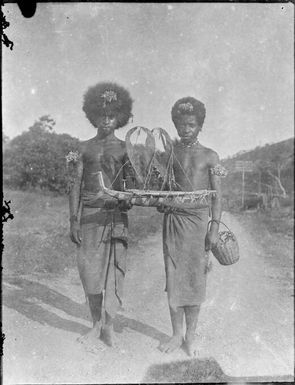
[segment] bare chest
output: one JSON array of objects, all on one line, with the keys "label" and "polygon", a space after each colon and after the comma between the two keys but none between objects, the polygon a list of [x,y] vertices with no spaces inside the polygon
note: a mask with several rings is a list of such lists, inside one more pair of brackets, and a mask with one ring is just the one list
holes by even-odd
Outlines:
[{"label": "bare chest", "polygon": [[85,150],[83,155],[84,169],[101,169],[101,167],[114,164],[118,162],[121,162],[123,157],[124,153],[123,149],[120,143],[108,142],[103,143],[98,143],[90,144]]},{"label": "bare chest", "polygon": [[209,171],[208,160],[206,154],[202,149],[199,150],[187,148],[189,149],[180,149],[175,152],[175,157],[173,165],[173,168],[176,182],[178,183],[182,190],[189,191],[193,189],[207,189],[209,182]]},{"label": "bare chest", "polygon": [[[99,187],[98,172],[103,171],[104,181],[108,187],[110,185],[116,180],[118,184],[122,178],[118,178],[119,173],[121,173],[124,157],[124,149],[120,142],[106,142],[102,143],[92,143],[88,145],[83,154],[83,178],[86,189],[96,191]],[[115,189],[120,189],[120,186],[114,185]]]}]

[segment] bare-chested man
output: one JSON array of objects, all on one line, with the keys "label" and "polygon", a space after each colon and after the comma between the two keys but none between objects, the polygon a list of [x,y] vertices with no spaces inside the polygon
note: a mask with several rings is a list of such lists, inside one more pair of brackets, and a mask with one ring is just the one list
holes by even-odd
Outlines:
[{"label": "bare-chested man", "polygon": [[[122,190],[125,169],[126,157],[125,143],[117,138],[114,134],[115,130],[126,125],[131,116],[132,100],[128,91],[114,83],[100,83],[89,88],[84,97],[83,109],[88,119],[97,130],[96,137],[82,143],[80,153],[69,153],[68,160],[74,173],[74,181],[69,194],[70,220],[70,232],[72,241],[78,245],[78,269],[85,293],[87,297],[94,328],[79,340],[94,348],[99,346],[99,338],[104,341],[107,345],[112,346],[112,330],[113,320],[122,301],[123,289],[123,284],[126,268],[127,242],[127,210],[131,207],[124,202],[119,202],[100,191],[98,172],[102,171],[106,186],[116,190]],[[101,324],[103,302],[104,304],[104,324]]]},{"label": "bare-chested man", "polygon": [[[160,350],[169,353],[183,345],[189,355],[193,354],[196,328],[201,304],[205,300],[206,276],[208,269],[208,252],[217,239],[221,209],[220,172],[219,158],[216,152],[199,144],[198,137],[204,122],[206,112],[204,104],[192,97],[186,97],[177,101],[172,108],[172,119],[177,130],[180,140],[174,147],[174,161],[173,168],[176,185],[183,191],[190,191],[208,189],[216,190],[217,194],[212,198],[211,211],[213,221],[207,233],[209,214],[209,204],[205,204],[196,209],[179,209],[163,208],[164,215],[163,232],[163,246],[166,276],[166,289],[167,293],[173,332],[173,336],[168,342],[161,345]],[[186,331],[184,336],[183,329],[183,322],[185,316]]]}]

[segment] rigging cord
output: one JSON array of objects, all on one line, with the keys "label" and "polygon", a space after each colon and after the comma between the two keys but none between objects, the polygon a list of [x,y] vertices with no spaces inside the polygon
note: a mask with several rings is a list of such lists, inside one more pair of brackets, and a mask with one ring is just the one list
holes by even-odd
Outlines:
[{"label": "rigging cord", "polygon": [[144,182],[144,186],[143,189],[145,189],[151,178],[152,173],[151,170],[153,161],[155,157],[155,151],[154,153],[148,167],[148,172]]},{"label": "rigging cord", "polygon": [[[148,167],[148,172],[146,177],[145,178],[143,186],[143,188],[144,190],[146,186],[147,178],[148,178],[150,173],[150,169],[152,164],[153,158],[154,160],[155,153],[154,153]],[[142,129],[142,127],[139,127],[139,128],[136,139],[135,146],[138,142],[138,139]],[[140,180],[141,178],[142,180],[141,175],[138,174],[135,168],[133,167],[135,170],[135,171],[140,178]],[[132,165],[132,160],[131,163]]]},{"label": "rigging cord", "polygon": [[[175,196],[175,200],[179,199],[183,200],[184,198],[179,196],[183,190],[181,185],[176,182],[173,170],[173,166],[174,160],[177,162],[182,172],[194,192],[194,187],[191,181],[174,152],[173,145],[169,157],[163,178],[163,181],[161,189],[164,193],[163,187],[164,189],[165,184],[168,184],[169,189],[165,195],[165,199],[169,197],[169,193],[173,189],[172,183],[181,190]],[[154,152],[148,166],[148,170],[144,182],[143,191],[148,191],[148,185],[150,182],[152,174],[152,168],[154,161],[156,153],[156,149],[154,149]],[[128,158],[126,162],[120,167],[113,181],[110,186],[111,188],[115,182],[120,174],[121,170],[129,163],[132,167],[136,174],[141,178],[133,164],[134,159],[132,160],[133,156],[129,158],[129,153]],[[201,196],[190,196],[190,200],[202,200],[208,196],[205,194]],[[138,132],[137,130],[135,145],[138,145],[138,140],[142,129],[140,126]],[[160,138],[161,138],[164,149],[166,150],[166,144],[162,134],[160,134]]]},{"label": "rigging cord", "polygon": [[[129,163],[131,164],[130,160],[128,158],[127,160],[119,169],[114,179],[110,185],[110,187],[109,188],[113,186],[113,185],[117,179],[122,169]],[[98,173],[102,171],[98,171],[94,173],[91,174],[95,175],[100,174]]]},{"label": "rigging cord", "polygon": [[130,161],[128,158],[127,160],[119,169],[113,181],[110,186],[111,188],[117,179],[121,171],[124,167],[125,166],[129,163],[130,163]]},{"label": "rigging cord", "polygon": [[[116,175],[113,181],[110,186],[111,188],[117,179],[121,171],[129,162],[131,166],[133,166],[132,161],[128,158],[126,162],[121,166]],[[140,126],[140,128],[137,132],[136,141],[135,140],[135,145],[138,144],[138,139],[142,129]],[[149,170],[150,170],[155,154],[154,153],[151,161],[149,165]],[[141,178],[141,177],[138,173],[136,169],[137,168],[132,167],[133,169],[137,175]],[[144,182],[144,190],[146,186],[146,181],[147,177],[146,178]],[[148,175],[146,176],[149,176],[149,172],[148,171]]]},{"label": "rigging cord", "polygon": [[[173,148],[172,148],[170,156],[169,155],[168,165],[167,165],[165,174],[163,178],[164,179],[163,181],[162,188],[163,188],[166,182],[165,181],[167,176],[168,182],[168,184],[171,192],[172,189],[171,184],[171,175],[173,175],[173,158]],[[170,170],[171,169],[170,175],[168,174]]]},{"label": "rigging cord", "polygon": [[174,153],[173,151],[173,153],[174,157],[178,163],[184,175],[191,186],[192,190],[194,190],[193,184],[192,184],[190,179],[187,175],[181,164],[178,159]]}]

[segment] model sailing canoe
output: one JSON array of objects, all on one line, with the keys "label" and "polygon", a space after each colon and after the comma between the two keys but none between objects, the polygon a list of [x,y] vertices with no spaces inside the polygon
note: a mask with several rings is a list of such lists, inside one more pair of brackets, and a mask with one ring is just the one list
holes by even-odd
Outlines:
[{"label": "model sailing canoe", "polygon": [[[173,165],[173,144],[171,139],[166,131],[160,127],[150,130],[144,127],[138,126],[129,130],[126,135],[126,144],[127,152],[131,168],[133,170],[136,181],[139,188],[135,189],[129,189],[124,186],[124,191],[113,190],[105,186],[102,172],[97,172],[100,187],[100,191],[96,193],[87,192],[87,196],[82,199],[90,205],[95,204],[97,200],[104,199],[106,195],[115,199],[122,201],[127,201],[136,206],[153,207],[157,207],[166,206],[175,208],[184,209],[208,207],[212,196],[216,194],[216,190],[176,191],[177,186],[174,182]],[[168,187],[171,190],[163,190]]]},{"label": "model sailing canoe", "polygon": [[216,190],[202,190],[186,192],[180,191],[167,191],[145,190],[137,190],[127,189],[124,191],[119,191],[110,189],[105,186],[102,172],[99,172],[98,175],[101,191],[96,194],[94,192],[92,197],[88,197],[89,200],[93,200],[99,199],[102,195],[106,194],[113,198],[127,201],[136,206],[154,207],[158,207],[163,205],[167,206],[185,208],[197,208],[209,206],[211,196],[215,194]]}]

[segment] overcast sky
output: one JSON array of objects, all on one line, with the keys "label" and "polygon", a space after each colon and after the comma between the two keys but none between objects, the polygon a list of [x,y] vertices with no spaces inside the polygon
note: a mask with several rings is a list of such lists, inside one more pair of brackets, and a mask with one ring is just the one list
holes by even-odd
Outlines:
[{"label": "overcast sky", "polygon": [[94,136],[96,132],[86,118],[82,109],[82,98],[88,87],[100,81],[115,81],[129,89],[134,101],[134,121],[117,133],[123,139],[127,130],[136,125],[152,128],[156,126],[162,126],[175,138],[176,132],[170,117],[171,107],[178,98],[192,95],[206,104],[207,115],[200,139],[201,143],[214,149],[223,157],[267,143],[275,142],[292,137],[294,133],[293,17],[294,9],[292,4],[194,3],[174,3],[170,4],[140,3],[38,3],[35,17],[26,20],[21,14],[16,4],[6,4],[2,9],[10,25],[5,31],[9,39],[15,43],[12,51],[3,46],[2,71],[3,123],[4,133],[11,138],[25,130],[44,114],[50,114],[56,121],[55,131],[59,133],[65,132],[84,140]]}]

